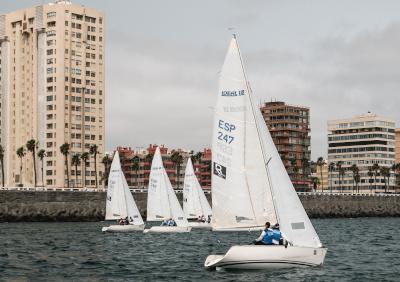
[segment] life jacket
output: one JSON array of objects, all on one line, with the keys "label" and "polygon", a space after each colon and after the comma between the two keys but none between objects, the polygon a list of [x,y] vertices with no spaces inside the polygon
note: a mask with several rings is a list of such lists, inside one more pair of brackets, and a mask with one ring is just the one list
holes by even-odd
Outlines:
[{"label": "life jacket", "polygon": [[273,237],[274,233],[273,230],[272,230],[268,228],[264,230],[265,234],[265,235],[262,240],[263,243],[267,245],[272,245],[273,243]]},{"label": "life jacket", "polygon": [[272,231],[273,233],[273,240],[276,240],[278,243],[281,238],[282,240],[282,233],[278,230],[276,229]]}]

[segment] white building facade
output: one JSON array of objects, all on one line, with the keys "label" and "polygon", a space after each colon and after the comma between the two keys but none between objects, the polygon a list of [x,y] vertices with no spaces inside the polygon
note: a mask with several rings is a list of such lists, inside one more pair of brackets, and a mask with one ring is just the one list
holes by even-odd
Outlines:
[{"label": "white building facade", "polygon": [[[385,187],[385,180],[387,187],[394,187],[394,176],[386,177],[383,176],[383,168],[391,168],[395,161],[395,120],[382,117],[369,113],[368,114],[359,116],[353,118],[328,121],[328,162],[334,164],[334,169],[329,174],[330,179],[329,184],[333,190],[340,191],[352,191],[356,185],[353,172],[350,168],[355,164],[359,170],[359,181],[358,185],[361,191],[375,191],[375,187],[380,192],[384,191]],[[379,170],[372,172],[372,168],[374,164],[379,166]]]}]

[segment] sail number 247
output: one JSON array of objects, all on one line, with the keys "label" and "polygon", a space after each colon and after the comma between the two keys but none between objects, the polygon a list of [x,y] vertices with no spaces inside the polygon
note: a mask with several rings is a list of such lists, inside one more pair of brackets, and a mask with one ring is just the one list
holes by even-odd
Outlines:
[{"label": "sail number 247", "polygon": [[230,135],[232,132],[236,130],[236,126],[234,124],[227,122],[220,120],[219,119],[218,126],[219,129],[217,138],[222,141],[227,142],[225,143],[230,144],[233,142],[234,138],[234,136]]}]

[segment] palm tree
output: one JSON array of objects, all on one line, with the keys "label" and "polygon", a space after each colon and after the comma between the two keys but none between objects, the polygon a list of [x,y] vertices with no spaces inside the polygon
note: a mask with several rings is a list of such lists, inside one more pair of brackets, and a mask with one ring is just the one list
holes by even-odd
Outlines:
[{"label": "palm tree", "polygon": [[81,161],[81,155],[78,153],[77,153],[72,156],[71,165],[74,165],[75,167],[75,187],[79,187],[77,186],[78,182],[78,166],[80,165]]},{"label": "palm tree", "polygon": [[[343,167],[341,167],[339,171],[339,175],[342,181],[342,185],[343,184],[345,175],[346,173],[346,169]],[[341,185],[341,191],[343,194],[344,189],[343,185],[342,187]]]},{"label": "palm tree", "polygon": [[89,152],[92,156],[93,154],[94,160],[95,176],[96,189],[97,187],[98,189],[98,185],[97,168],[97,154],[99,153],[98,150],[98,146],[96,144],[92,144],[89,149]]},{"label": "palm tree", "polygon": [[339,188],[342,190],[341,180],[342,170],[343,161],[339,161],[336,163],[336,167],[338,172],[339,184]]},{"label": "palm tree", "polygon": [[83,152],[81,155],[81,159],[83,162],[84,169],[82,174],[83,180],[82,188],[83,187],[87,186],[86,185],[86,169],[89,157],[89,153],[87,152]]},{"label": "palm tree", "polygon": [[322,190],[321,188],[322,194],[324,190],[323,181],[323,177],[322,168],[324,164],[324,160],[323,157],[319,157],[317,160],[317,165],[320,169],[320,174],[321,184]]},{"label": "palm tree", "polygon": [[361,180],[361,178],[359,172],[357,172],[356,176],[355,174],[356,189],[357,193],[359,193],[359,184]]},{"label": "palm tree", "polygon": [[37,144],[36,140],[32,139],[28,141],[27,140],[26,146],[27,150],[31,152],[32,154],[33,161],[34,175],[34,186],[36,189],[37,181],[36,164],[36,150]]},{"label": "palm tree", "polygon": [[303,177],[304,179],[308,179],[309,175],[309,171],[310,165],[309,159],[304,155],[301,161],[302,163],[302,167]]},{"label": "palm tree", "polygon": [[183,161],[183,158],[181,154],[177,151],[172,151],[172,153],[170,157],[171,161],[175,164],[177,173],[177,189],[181,188],[180,187],[179,185],[180,183],[180,171],[181,165]]},{"label": "palm tree", "polygon": [[102,162],[104,166],[104,176],[103,174],[104,182],[104,183],[105,188],[108,184],[109,167],[109,165],[111,161],[111,160],[108,154],[107,154],[103,157]]},{"label": "palm tree", "polygon": [[[60,152],[64,155],[65,159],[65,163],[67,178],[67,186],[68,188],[70,184],[69,177],[69,172],[68,157],[70,149],[70,144],[66,143],[64,143],[64,144],[60,146]],[[64,185],[65,187],[65,184]]]},{"label": "palm tree", "polygon": [[46,155],[45,151],[46,150],[42,149],[40,151],[39,149],[37,156],[38,154],[39,159],[41,162],[41,171],[42,185],[44,188],[44,158]]},{"label": "palm tree", "polygon": [[151,164],[154,154],[148,153],[145,157],[145,161],[148,162],[150,162]]},{"label": "palm tree", "polygon": [[4,167],[4,152],[5,152],[3,147],[0,143],[0,163],[1,167],[2,181],[2,186],[3,188],[5,184]]},{"label": "palm tree", "polygon": [[379,175],[380,167],[376,162],[374,165],[373,163],[372,169],[374,173],[375,189],[375,194],[377,190],[377,176]]},{"label": "palm tree", "polygon": [[385,188],[385,193],[387,193],[387,188],[389,183],[390,177],[390,168],[388,167],[382,167],[381,170],[381,174],[384,178]]},{"label": "palm tree", "polygon": [[357,165],[355,164],[353,164],[350,169],[352,171],[353,175],[353,191],[352,191],[354,194],[355,183],[357,186],[357,180],[356,182],[357,176],[357,174],[359,178],[359,169]]},{"label": "palm tree", "polygon": [[374,172],[372,167],[369,167],[368,169],[368,173],[367,173],[369,177],[369,181],[370,185],[369,184],[371,194],[372,192],[372,186],[371,184],[373,181]]},{"label": "palm tree", "polygon": [[332,174],[335,169],[335,164],[336,163],[332,162],[330,163],[329,163],[328,167],[329,175],[328,175],[330,182],[330,191],[332,194],[332,188],[333,190],[332,183]]},{"label": "palm tree", "polygon": [[393,164],[392,169],[394,173],[394,179],[395,181],[394,186],[395,192],[397,192],[397,188],[399,184],[399,177],[400,167],[400,163],[396,163],[398,164]]},{"label": "palm tree", "polygon": [[22,147],[18,148],[16,152],[17,155],[20,159],[20,186],[22,186],[22,160],[26,153],[25,154],[25,149],[22,145]]},{"label": "palm tree", "polygon": [[135,172],[135,184],[136,188],[140,188],[138,186],[138,172],[140,168],[140,157],[136,155],[132,159],[132,168]]},{"label": "palm tree", "polygon": [[318,177],[313,177],[312,176],[311,181],[313,185],[313,190],[315,191],[317,190],[317,186],[318,186],[320,182]]}]

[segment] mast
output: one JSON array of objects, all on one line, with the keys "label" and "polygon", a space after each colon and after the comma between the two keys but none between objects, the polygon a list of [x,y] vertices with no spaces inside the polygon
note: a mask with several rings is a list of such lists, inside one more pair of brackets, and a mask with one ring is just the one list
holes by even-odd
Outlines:
[{"label": "mast", "polygon": [[[270,189],[272,197],[274,209],[277,218],[278,224],[280,221],[278,212],[276,208],[276,203],[274,193],[272,186],[272,182],[270,176],[269,170],[268,168],[268,164],[270,160],[267,161],[265,158],[265,153],[264,142],[261,141],[260,129],[259,128],[258,120],[255,115],[255,110],[252,97],[252,93],[246,74],[244,67],[243,61],[238,42],[237,35],[233,33],[233,38],[235,39],[237,48],[239,55],[240,60],[243,73],[245,80],[251,107],[252,109],[252,113],[255,123],[257,131],[258,137],[258,141],[259,141],[265,166],[266,172],[271,189]],[[252,205],[253,213],[254,213],[253,203]],[[249,192],[250,196],[251,198],[251,194]]]}]

